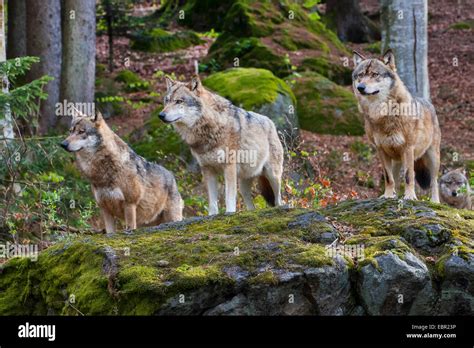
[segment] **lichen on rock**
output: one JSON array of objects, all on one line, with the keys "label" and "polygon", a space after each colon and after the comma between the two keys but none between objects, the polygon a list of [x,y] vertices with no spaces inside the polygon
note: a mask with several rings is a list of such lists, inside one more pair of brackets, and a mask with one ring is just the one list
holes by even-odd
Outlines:
[{"label": "lichen on rock", "polygon": [[[130,235],[119,233],[113,236],[93,235],[78,236],[56,244],[40,253],[37,261],[15,258],[0,266],[0,315],[43,315],[50,314],[73,315],[174,315],[407,315],[474,314],[473,292],[474,288],[474,212],[456,210],[442,205],[425,202],[399,202],[395,200],[361,200],[345,202],[317,210],[276,208],[209,217],[199,217],[139,230]],[[440,244],[420,244],[403,236],[407,229],[414,228],[427,234],[436,225],[443,226],[450,238]],[[329,254],[328,249],[336,244],[364,246],[362,260],[346,254]],[[73,306],[69,301],[72,294],[75,300]]]}]

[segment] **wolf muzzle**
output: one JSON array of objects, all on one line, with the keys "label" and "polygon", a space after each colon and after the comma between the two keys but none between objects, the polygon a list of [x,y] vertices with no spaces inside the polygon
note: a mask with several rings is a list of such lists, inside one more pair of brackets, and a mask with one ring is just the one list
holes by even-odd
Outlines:
[{"label": "wolf muzzle", "polygon": [[59,144],[61,147],[67,151],[69,151],[68,146],[69,146],[69,142],[65,140],[59,143]]}]

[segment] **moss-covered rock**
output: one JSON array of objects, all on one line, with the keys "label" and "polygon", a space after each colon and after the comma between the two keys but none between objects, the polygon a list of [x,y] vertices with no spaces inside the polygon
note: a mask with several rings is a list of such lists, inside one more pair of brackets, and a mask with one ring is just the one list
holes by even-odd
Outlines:
[{"label": "moss-covered rock", "polygon": [[235,1],[229,10],[223,25],[223,33],[210,48],[208,57],[204,60],[204,66],[223,69],[235,66],[264,68],[270,70],[279,77],[288,76],[292,71],[292,61],[288,56],[288,52],[306,49],[308,56],[320,56],[330,60],[348,53],[344,46],[333,32],[327,30],[322,22],[310,18],[307,13],[297,4],[292,4],[288,1],[269,1],[255,2],[242,0]]},{"label": "moss-covered rock", "polygon": [[245,109],[266,115],[273,120],[278,129],[288,131],[290,131],[298,126],[296,115],[296,99],[291,90],[285,82],[274,75],[268,70],[252,68],[233,68],[225,71],[213,74],[204,80],[203,84],[220,95],[230,100],[236,105]]},{"label": "moss-covered rock", "polygon": [[303,60],[298,70],[302,72],[314,72],[319,74],[338,84],[343,85],[350,85],[352,82],[352,70],[340,63],[335,63],[325,57],[315,57],[313,58],[307,58]]},{"label": "moss-covered rock", "polygon": [[[78,315],[79,311],[86,315],[217,314],[273,315],[292,314],[320,315],[371,314],[474,314],[472,295],[474,284],[474,212],[423,202],[400,202],[396,200],[363,200],[346,202],[317,211],[311,210],[278,208],[201,218],[191,218],[184,221],[136,231],[130,235],[119,233],[111,237],[100,235],[78,236],[57,244],[40,253],[37,261],[15,258],[0,266],[0,315],[44,315],[49,314]],[[427,252],[403,237],[404,229],[415,226],[428,235],[433,224],[442,225],[449,233],[449,240]],[[308,237],[335,230],[344,238],[342,244],[327,239],[324,244]],[[340,251],[357,245],[360,254],[349,254]],[[67,304],[73,294],[74,306]],[[288,301],[290,293],[294,301]]]},{"label": "moss-covered rock", "polygon": [[183,49],[193,45],[197,45],[203,43],[197,34],[191,31],[180,31],[175,33],[171,33],[159,28],[155,28],[148,31],[143,31],[132,34],[131,48],[135,50],[158,53],[176,51],[174,50]]},{"label": "moss-covered rock", "polygon": [[362,118],[358,111],[357,102],[352,92],[347,89],[336,84],[323,76],[316,73],[303,73],[298,77],[292,78],[290,82],[297,100],[299,125],[303,129],[308,130],[316,133],[342,135],[362,135],[364,132]]}]

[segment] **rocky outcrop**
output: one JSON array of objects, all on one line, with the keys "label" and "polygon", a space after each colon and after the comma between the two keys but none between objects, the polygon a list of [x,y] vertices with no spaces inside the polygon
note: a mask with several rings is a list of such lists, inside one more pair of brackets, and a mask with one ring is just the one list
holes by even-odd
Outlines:
[{"label": "rocky outcrop", "polygon": [[89,315],[399,315],[474,315],[474,212],[423,202],[409,202],[393,200],[362,200],[345,202],[319,210],[277,208],[210,217],[198,217],[137,231],[130,235],[119,233],[111,237],[100,235],[83,235],[57,244],[40,253],[38,259],[14,258],[0,267],[0,315],[84,314]]}]

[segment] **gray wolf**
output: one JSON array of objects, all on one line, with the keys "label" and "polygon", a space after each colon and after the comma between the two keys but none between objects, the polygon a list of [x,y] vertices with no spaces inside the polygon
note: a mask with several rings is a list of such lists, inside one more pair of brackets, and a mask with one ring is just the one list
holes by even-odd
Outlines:
[{"label": "gray wolf", "polygon": [[80,171],[91,183],[93,194],[101,211],[101,215],[105,225],[106,232],[110,234],[115,232],[115,218],[125,220],[126,230],[132,230],[140,226],[156,225],[163,222],[181,221],[183,205],[173,174],[161,166],[147,161],[136,153],[117,135],[109,128],[99,112],[94,117],[76,113],[73,117],[69,135],[60,145],[66,150],[75,154],[77,165]]},{"label": "gray wolf", "polygon": [[376,148],[384,169],[385,187],[384,198],[391,198],[396,197],[396,190],[400,185],[400,176],[404,177],[406,181],[404,199],[417,199],[415,191],[415,178],[422,189],[431,189],[431,201],[439,202],[439,195],[437,179],[440,163],[440,150],[441,132],[434,107],[429,101],[412,96],[397,74],[395,63],[395,58],[391,50],[388,50],[381,60],[377,59],[368,59],[355,51],[353,56],[355,68],[352,75],[354,92],[359,104],[359,109],[364,116],[366,133],[369,139]]},{"label": "gray wolf", "polygon": [[466,176],[466,171],[462,168],[458,168],[458,169],[450,171],[441,176],[440,181],[440,197],[442,202],[459,209],[472,209],[472,201],[470,187],[469,182]]},{"label": "gray wolf", "polygon": [[178,82],[166,77],[167,91],[164,101],[164,108],[159,116],[162,121],[172,124],[182,138],[190,147],[192,153],[199,164],[208,190],[209,206],[208,211],[210,215],[218,214],[218,174],[223,173],[225,182],[225,194],[226,212],[236,212],[237,181],[239,181],[240,191],[247,209],[254,209],[252,197],[252,183],[255,178],[259,178],[261,191],[269,206],[281,206],[281,178],[283,170],[283,148],[278,136],[275,125],[268,117],[239,108],[226,99],[205,89],[196,75],[190,83]]}]

